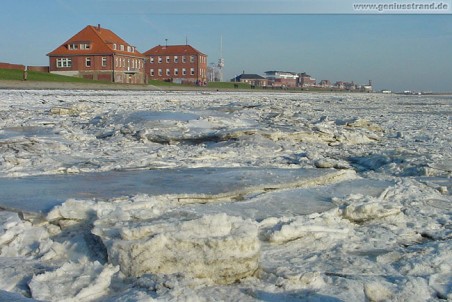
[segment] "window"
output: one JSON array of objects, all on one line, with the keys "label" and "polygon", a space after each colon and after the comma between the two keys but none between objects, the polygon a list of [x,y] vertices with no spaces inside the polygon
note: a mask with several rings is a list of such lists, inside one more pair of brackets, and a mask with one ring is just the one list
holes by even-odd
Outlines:
[{"label": "window", "polygon": [[190,56],[190,62],[193,63],[195,62],[195,56],[191,55],[193,56]]},{"label": "window", "polygon": [[182,68],[182,75],[184,75],[184,77],[187,73],[186,68]]},{"label": "window", "polygon": [[80,49],[83,50],[89,50],[90,48],[90,44],[80,44]]},{"label": "window", "polygon": [[170,63],[170,57],[168,56],[166,56],[166,63]]},{"label": "window", "polygon": [[178,63],[178,56],[174,56],[174,63]]},{"label": "window", "polygon": [[190,69],[190,74],[193,75],[195,74],[195,69],[193,68]]},{"label": "window", "polygon": [[166,69],[166,76],[170,76],[170,69]]},{"label": "window", "polygon": [[118,65],[118,58],[115,58],[115,66],[117,69]]},{"label": "window", "polygon": [[127,46],[127,52],[131,52],[132,50],[133,49],[129,46]]},{"label": "window", "polygon": [[113,50],[116,50],[117,48],[117,46],[115,42],[113,45]]},{"label": "window", "polygon": [[91,67],[91,58],[87,57],[86,59],[85,57],[85,66],[87,67]]},{"label": "window", "polygon": [[78,48],[78,44],[69,44],[68,47],[69,50],[77,50]]},{"label": "window", "polygon": [[162,76],[162,69],[158,69],[158,75],[161,76]]},{"label": "window", "polygon": [[70,67],[72,66],[72,62],[70,58],[58,58],[56,61],[57,68],[63,68]]},{"label": "window", "polygon": [[150,58],[150,63],[153,64],[154,64],[154,58],[152,55]]},{"label": "window", "polygon": [[158,59],[158,63],[162,63],[162,57],[159,56]]},{"label": "window", "polygon": [[175,68],[174,70],[174,74],[176,77],[179,73],[179,72],[178,68]]},{"label": "window", "polygon": [[150,75],[153,76],[154,76],[154,69],[150,69]]},{"label": "window", "polygon": [[124,45],[120,45],[120,50],[123,51],[124,51]]},{"label": "window", "polygon": [[106,67],[107,65],[107,57],[102,57],[102,67]]},{"label": "window", "polygon": [[186,63],[186,57],[184,56],[182,56],[182,63]]}]

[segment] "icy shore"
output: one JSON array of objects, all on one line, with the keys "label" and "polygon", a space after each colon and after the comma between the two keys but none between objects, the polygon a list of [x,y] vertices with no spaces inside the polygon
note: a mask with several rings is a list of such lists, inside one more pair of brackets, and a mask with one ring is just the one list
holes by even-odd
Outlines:
[{"label": "icy shore", "polygon": [[452,300],[451,176],[452,172],[452,98],[444,96],[408,96],[365,94],[220,93],[119,91],[1,90],[0,95],[0,233],[0,301],[395,301],[437,301]]}]

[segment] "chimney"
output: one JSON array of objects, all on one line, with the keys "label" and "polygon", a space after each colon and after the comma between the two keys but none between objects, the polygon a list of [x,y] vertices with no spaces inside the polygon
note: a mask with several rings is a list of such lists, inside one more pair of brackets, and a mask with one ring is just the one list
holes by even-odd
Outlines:
[{"label": "chimney", "polygon": [[100,31],[101,27],[101,25],[99,23],[97,26],[97,30]]}]

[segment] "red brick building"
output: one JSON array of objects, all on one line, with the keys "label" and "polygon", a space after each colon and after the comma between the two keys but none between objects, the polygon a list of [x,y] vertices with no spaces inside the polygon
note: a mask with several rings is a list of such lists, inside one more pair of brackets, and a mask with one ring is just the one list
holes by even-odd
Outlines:
[{"label": "red brick building", "polygon": [[171,81],[171,82],[180,83],[205,84],[207,81],[207,56],[196,49],[189,45],[177,45],[163,46],[159,45],[143,53],[146,57],[146,74],[149,79]]},{"label": "red brick building", "polygon": [[309,75],[305,73],[301,73],[300,75],[299,73],[299,79],[298,77],[299,82],[299,86],[304,87],[314,87],[316,84],[316,80],[312,77]]},{"label": "red brick building", "polygon": [[277,87],[281,88],[288,87],[296,87],[299,75],[293,72],[279,71],[266,71],[265,73],[268,81],[268,85],[272,87]]},{"label": "red brick building", "polygon": [[49,58],[49,72],[58,74],[81,77],[97,80],[101,80],[120,83],[143,84],[145,81],[144,56],[133,47],[111,31],[98,25],[97,27],[93,26],[87,26],[78,33],[48,54]]}]

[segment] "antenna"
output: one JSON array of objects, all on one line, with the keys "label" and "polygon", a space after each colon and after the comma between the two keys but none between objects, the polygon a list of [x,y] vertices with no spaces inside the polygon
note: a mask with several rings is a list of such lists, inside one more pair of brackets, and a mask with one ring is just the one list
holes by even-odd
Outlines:
[{"label": "antenna", "polygon": [[217,64],[219,76],[218,77],[220,82],[224,81],[223,80],[223,70],[224,66],[223,49],[223,39],[221,34],[220,39],[220,57]]},{"label": "antenna", "polygon": [[188,36],[186,36],[186,45],[188,45]]},{"label": "antenna", "polygon": [[223,53],[223,39],[221,34],[220,39],[220,56],[222,59]]}]

